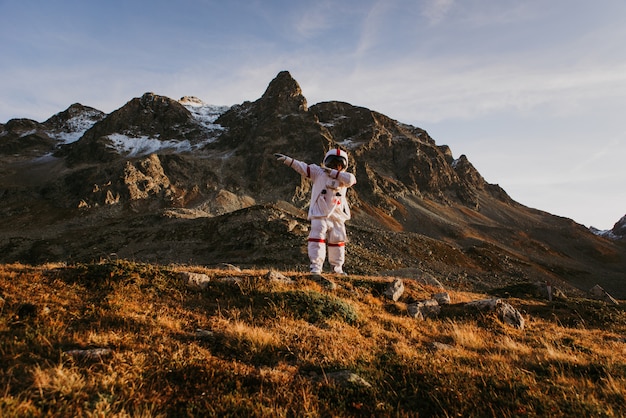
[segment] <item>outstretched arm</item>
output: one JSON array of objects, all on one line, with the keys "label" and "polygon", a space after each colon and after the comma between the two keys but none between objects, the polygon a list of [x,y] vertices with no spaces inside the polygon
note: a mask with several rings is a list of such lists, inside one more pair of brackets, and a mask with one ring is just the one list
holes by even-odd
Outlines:
[{"label": "outstretched arm", "polygon": [[274,155],[280,163],[281,162],[282,162],[287,165],[291,166],[294,160],[294,159],[285,155],[279,153],[275,153]]},{"label": "outstretched arm", "polygon": [[310,177],[310,171],[306,168],[309,166],[305,163],[283,154],[277,153],[273,155],[277,158],[278,162],[279,161],[290,167],[294,170],[300,174],[305,176]]},{"label": "outstretched arm", "polygon": [[350,187],[356,184],[356,177],[352,174],[347,172],[329,168],[322,165],[322,169],[327,173],[329,177],[336,179],[345,187]]}]

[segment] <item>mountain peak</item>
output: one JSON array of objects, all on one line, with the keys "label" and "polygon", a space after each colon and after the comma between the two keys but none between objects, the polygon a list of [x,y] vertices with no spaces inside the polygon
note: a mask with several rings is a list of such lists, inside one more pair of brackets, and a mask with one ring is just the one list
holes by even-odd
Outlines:
[{"label": "mountain peak", "polygon": [[259,101],[273,108],[278,114],[288,114],[297,113],[308,110],[306,98],[303,96],[301,88],[297,82],[288,71],[281,71],[270,83],[267,89]]},{"label": "mountain peak", "polygon": [[626,215],[624,215],[614,226],[612,230],[613,234],[620,237],[626,237]]},{"label": "mountain peak", "polygon": [[111,136],[123,138],[136,143],[145,138],[149,139],[166,140],[175,139],[179,141],[193,139],[202,134],[198,129],[191,113],[179,102],[170,98],[147,92],[140,97],[136,97],[128,101],[125,105],[109,114],[86,131],[82,137],[67,149],[60,152],[59,156],[67,154],[67,161],[70,166],[82,162],[109,161],[120,156],[112,142]]},{"label": "mountain peak", "polygon": [[74,103],[65,110],[54,115],[47,120],[43,124],[55,138],[65,143],[69,143],[74,142],[80,138],[85,132],[95,124],[106,117],[105,113],[97,109],[83,105],[79,103]]}]

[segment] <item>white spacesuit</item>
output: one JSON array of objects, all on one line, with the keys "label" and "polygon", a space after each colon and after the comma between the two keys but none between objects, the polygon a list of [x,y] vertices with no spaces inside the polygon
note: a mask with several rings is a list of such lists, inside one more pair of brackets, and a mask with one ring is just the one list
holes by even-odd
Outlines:
[{"label": "white spacesuit", "polygon": [[350,219],[350,210],[346,198],[347,188],[352,186],[357,182],[354,175],[345,171],[348,166],[348,153],[338,148],[327,152],[322,166],[302,162],[281,154],[275,154],[277,159],[312,181],[311,201],[308,213],[308,218],[311,222],[311,228],[308,240],[308,251],[311,273],[316,275],[321,274],[324,261],[326,257],[326,243],[328,246],[328,260],[334,273],[343,274],[343,266],[345,258],[345,248],[346,236],[345,221]]}]

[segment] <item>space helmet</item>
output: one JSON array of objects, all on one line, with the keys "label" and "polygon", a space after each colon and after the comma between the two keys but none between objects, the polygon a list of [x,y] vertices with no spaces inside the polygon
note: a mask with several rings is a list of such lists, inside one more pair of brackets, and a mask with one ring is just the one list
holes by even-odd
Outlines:
[{"label": "space helmet", "polygon": [[348,167],[348,156],[347,152],[342,150],[338,147],[330,150],[326,153],[324,160],[324,166],[331,168],[336,168],[338,161],[343,166],[342,170],[345,171]]}]

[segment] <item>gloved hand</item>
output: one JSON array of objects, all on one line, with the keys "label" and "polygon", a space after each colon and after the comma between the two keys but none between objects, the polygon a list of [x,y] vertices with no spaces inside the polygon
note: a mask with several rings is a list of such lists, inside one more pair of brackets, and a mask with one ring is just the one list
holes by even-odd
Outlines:
[{"label": "gloved hand", "polygon": [[274,155],[277,159],[278,161],[282,162],[286,165],[291,165],[293,161],[293,158],[287,156],[279,153],[275,153]]}]

